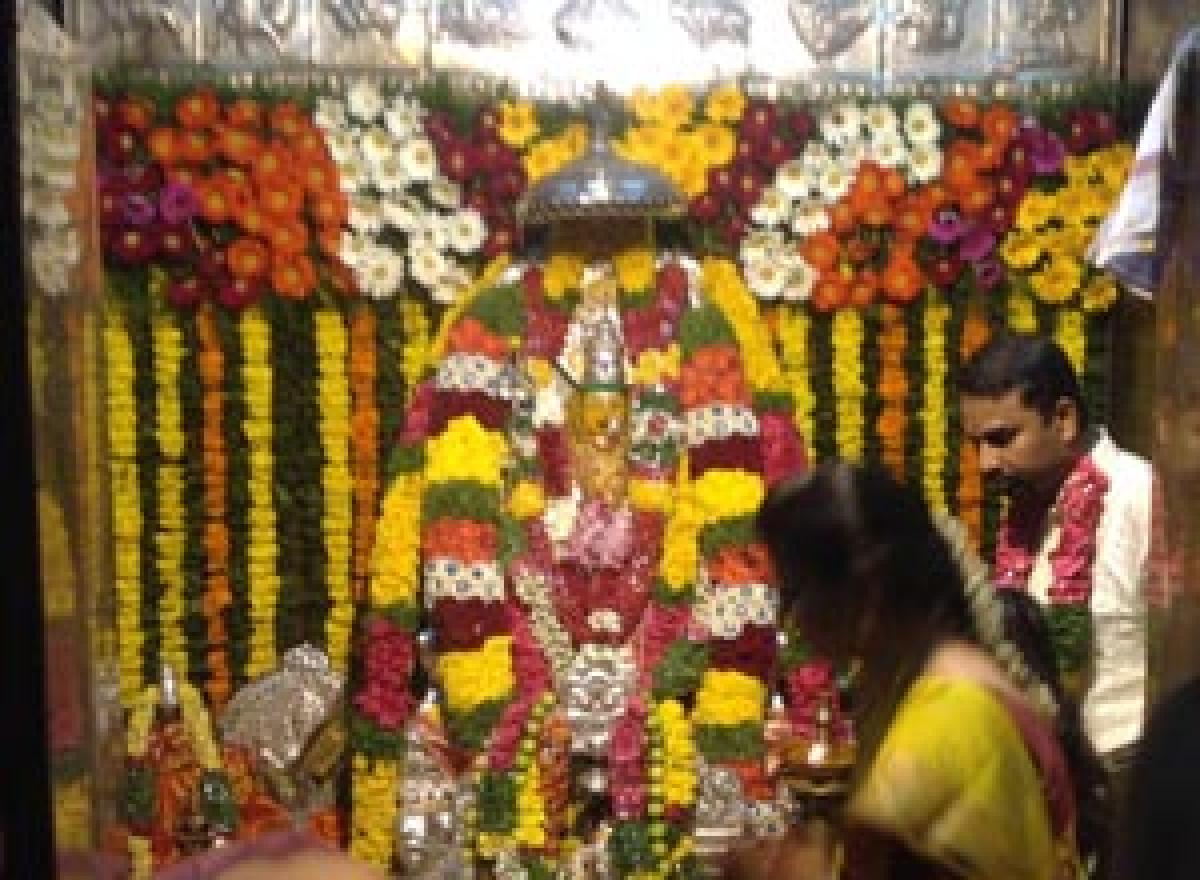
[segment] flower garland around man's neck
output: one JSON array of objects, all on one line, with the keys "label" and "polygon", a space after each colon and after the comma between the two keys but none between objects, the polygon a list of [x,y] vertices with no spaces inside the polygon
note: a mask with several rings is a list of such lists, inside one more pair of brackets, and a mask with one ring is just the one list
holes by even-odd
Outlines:
[{"label": "flower garland around man's neck", "polygon": [[[1090,656],[1090,600],[1094,583],[1094,565],[1097,546],[1096,535],[1104,509],[1109,480],[1089,455],[1080,457],[1060,488],[1052,507],[1047,511],[1037,504],[1019,501],[1014,502],[998,534],[994,580],[998,589],[1028,589],[1040,555],[1047,553],[1051,578],[1046,592],[1047,614],[1061,671],[1076,674],[1086,667]],[[1050,546],[1057,533],[1057,542]]]}]

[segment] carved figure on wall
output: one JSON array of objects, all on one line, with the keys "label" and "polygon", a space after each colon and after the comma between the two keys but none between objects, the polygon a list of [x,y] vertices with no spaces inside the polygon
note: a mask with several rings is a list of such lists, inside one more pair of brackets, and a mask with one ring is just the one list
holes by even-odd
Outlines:
[{"label": "carved figure on wall", "polygon": [[902,44],[911,51],[923,54],[941,52],[961,48],[965,36],[967,14],[970,0],[901,0],[896,22],[896,27]]},{"label": "carved figure on wall", "polygon": [[669,10],[670,17],[676,21],[697,45],[704,48],[723,40],[748,46],[750,41],[750,27],[752,19],[741,0],[671,0]]},{"label": "carved figure on wall", "polygon": [[303,0],[216,0],[214,7],[215,26],[219,36],[222,54],[230,54],[249,59],[259,56],[264,52],[276,55],[284,54],[288,46],[293,42],[295,31],[305,23],[302,11]]},{"label": "carved figure on wall", "polygon": [[811,55],[819,61],[832,60],[849,49],[870,26],[874,19],[874,3],[869,0],[789,0],[788,11],[794,32]]},{"label": "carved figure on wall", "polygon": [[330,20],[342,40],[353,40],[367,33],[386,40],[391,39],[401,18],[409,12],[411,6],[414,12],[418,4],[409,0],[336,0],[328,6]]},{"label": "carved figure on wall", "polygon": [[639,13],[625,0],[566,0],[555,14],[553,20],[554,28],[559,40],[570,48],[591,49],[599,42],[598,35],[608,34],[611,27],[627,27],[640,18]]},{"label": "carved figure on wall", "polygon": [[1025,13],[1024,20],[1026,31],[1032,38],[1034,60],[1067,61],[1076,55],[1070,39],[1070,28],[1078,22],[1080,15],[1080,0],[1024,0]]},{"label": "carved figure on wall", "polygon": [[440,35],[453,41],[465,43],[473,47],[500,46],[522,39],[527,35],[527,30],[521,18],[519,0],[439,0],[434,7],[436,15],[434,29]]},{"label": "carved figure on wall", "polygon": [[170,60],[191,59],[195,48],[189,45],[193,31],[189,20],[192,4],[165,0],[96,0],[88,12],[89,24],[85,36],[91,45],[101,44],[111,48],[106,54],[113,54],[151,64]]}]

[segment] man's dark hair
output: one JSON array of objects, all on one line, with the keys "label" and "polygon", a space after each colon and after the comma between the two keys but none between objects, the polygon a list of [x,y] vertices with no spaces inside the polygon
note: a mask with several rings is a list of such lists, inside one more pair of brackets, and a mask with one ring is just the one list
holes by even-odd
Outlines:
[{"label": "man's dark hair", "polygon": [[1075,403],[1081,428],[1088,427],[1088,412],[1078,378],[1064,352],[1054,341],[1041,336],[1002,331],[990,339],[964,366],[957,383],[960,395],[979,397],[999,397],[1014,391],[1020,391],[1022,403],[1038,412],[1046,419],[1051,416],[1058,401],[1066,397]]}]

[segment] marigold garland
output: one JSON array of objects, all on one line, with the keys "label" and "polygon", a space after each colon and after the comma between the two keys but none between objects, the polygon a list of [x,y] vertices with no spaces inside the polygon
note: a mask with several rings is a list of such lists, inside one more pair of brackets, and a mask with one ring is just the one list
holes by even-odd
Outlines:
[{"label": "marigold garland", "polygon": [[734,263],[728,260],[706,259],[702,265],[702,288],[709,301],[719,309],[732,328],[741,352],[742,364],[746,379],[754,392],[777,391],[786,388],[770,335],[769,327],[760,312],[757,301],[750,293]]},{"label": "marigold garland", "polygon": [[882,462],[899,481],[905,478],[905,457],[907,426],[907,408],[909,389],[905,360],[908,342],[905,324],[901,310],[894,305],[886,304],[881,307],[882,324],[877,340],[879,355],[878,393],[881,399],[881,407],[876,424]]},{"label": "marigold garland", "polygon": [[854,309],[841,309],[834,315],[832,332],[833,354],[833,370],[832,375],[835,399],[837,448],[839,456],[847,461],[862,462],[864,450],[864,403],[866,388],[863,378],[863,352],[864,328],[861,315]]},{"label": "marigold garland", "polygon": [[947,508],[946,489],[944,479],[945,458],[948,453],[947,440],[946,386],[948,371],[946,344],[946,326],[951,314],[949,305],[938,296],[929,296],[924,308],[922,345],[925,375],[919,419],[923,429],[921,456],[923,465],[922,484],[926,501],[935,512],[944,512]]},{"label": "marigold garland", "polygon": [[155,564],[163,591],[157,609],[161,640],[161,659],[184,674],[189,669],[183,621],[185,610],[184,581],[184,562],[186,539],[186,511],[184,501],[184,438],[179,384],[181,363],[183,355],[182,334],[177,322],[168,312],[155,315],[152,322],[153,361],[156,396],[156,417],[155,434],[159,461],[157,467],[157,519],[154,543],[157,553]]},{"label": "marigold garland", "polygon": [[246,310],[240,319],[239,328],[243,357],[246,415],[244,429],[249,455],[249,529],[248,564],[250,647],[247,668],[247,677],[256,678],[275,668],[277,658],[275,630],[276,608],[281,582],[277,567],[278,546],[273,490],[274,458],[272,444],[273,427],[272,402],[271,329],[258,306]]},{"label": "marigold garland", "polygon": [[1087,319],[1083,312],[1076,308],[1065,308],[1057,312],[1055,320],[1054,335],[1055,340],[1065,353],[1076,375],[1080,377],[1085,376],[1087,353]]},{"label": "marigold garland", "polygon": [[808,459],[812,460],[815,454],[813,439],[815,429],[813,415],[817,401],[811,379],[809,357],[809,336],[812,325],[811,317],[804,311],[780,306],[775,314],[776,332],[779,344],[781,365],[783,369],[785,386],[790,390],[793,402],[793,421],[807,454]]},{"label": "marigold garland", "polygon": [[324,507],[322,521],[326,563],[325,580],[331,605],[326,621],[326,643],[332,667],[344,673],[348,662],[353,601],[351,586],[352,479],[350,465],[350,391],[346,368],[348,346],[346,328],[340,312],[326,309],[316,312],[315,319],[318,364],[317,393],[323,461],[321,471]]},{"label": "marigold garland", "polygon": [[143,521],[141,508],[135,398],[135,368],[133,346],[121,315],[113,308],[107,312],[103,332],[106,363],[106,392],[111,503],[115,572],[116,618],[121,699],[127,708],[144,685],[142,652],[144,637],[141,625],[141,535]]},{"label": "marigold garland", "polygon": [[229,574],[230,540],[227,512],[228,463],[225,448],[224,421],[224,357],[211,307],[203,307],[196,313],[197,333],[200,349],[198,364],[203,391],[202,413],[204,502],[205,517],[204,538],[206,585],[203,608],[207,626],[207,667],[209,676],[204,689],[216,706],[223,705],[230,696],[232,688],[225,615],[232,602]]},{"label": "marigold garland", "polygon": [[400,792],[400,762],[391,759],[371,758],[359,754],[354,757],[351,776],[352,824],[350,843],[350,854],[358,859],[386,870],[390,867],[393,850],[393,837]]},{"label": "marigold garland", "polygon": [[405,340],[402,350],[401,374],[410,395],[422,378],[431,360],[432,346],[429,337],[429,320],[421,303],[415,300],[405,300],[400,306],[401,322]]},{"label": "marigold garland", "polygon": [[377,374],[376,355],[376,339],[377,323],[373,312],[367,308],[358,308],[352,314],[350,332],[350,389],[353,411],[351,419],[351,460],[353,475],[352,597],[356,601],[365,598],[374,536],[379,484],[379,441],[380,415],[376,405],[375,388]]}]

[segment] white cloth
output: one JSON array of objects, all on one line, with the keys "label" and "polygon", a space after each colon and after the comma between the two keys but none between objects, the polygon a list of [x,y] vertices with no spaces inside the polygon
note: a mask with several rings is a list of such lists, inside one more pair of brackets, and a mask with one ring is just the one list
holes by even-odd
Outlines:
[{"label": "white cloth", "polygon": [[1160,201],[1162,164],[1170,143],[1174,121],[1175,99],[1180,62],[1192,48],[1200,47],[1200,28],[1193,28],[1180,41],[1150,109],[1139,140],[1130,177],[1115,207],[1098,230],[1086,256],[1091,263],[1112,273],[1121,283],[1142,297],[1150,298],[1161,280],[1163,251],[1158,236],[1161,210]]},{"label": "white cloth", "polygon": [[[1118,447],[1106,433],[1101,432],[1091,451],[1091,459],[1110,481],[1097,531],[1091,602],[1093,629],[1093,679],[1082,706],[1084,729],[1101,755],[1131,744],[1140,737],[1144,720],[1147,674],[1147,597],[1152,518],[1152,468],[1147,461]],[[1059,540],[1060,530],[1055,509],[1051,509],[1046,533],[1031,573],[1028,588],[1031,595],[1044,604],[1053,577],[1049,557]]]}]

